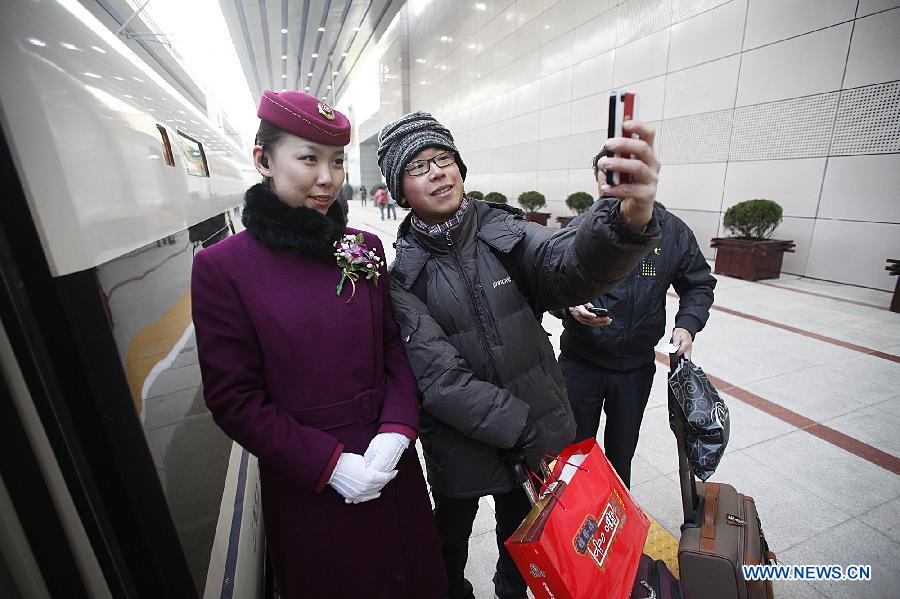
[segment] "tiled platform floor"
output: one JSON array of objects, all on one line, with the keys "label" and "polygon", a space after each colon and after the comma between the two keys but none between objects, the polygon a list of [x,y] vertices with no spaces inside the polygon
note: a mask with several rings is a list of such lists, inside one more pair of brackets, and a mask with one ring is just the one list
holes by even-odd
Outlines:
[{"label": "tiled platform floor", "polygon": [[[717,379],[731,413],[731,441],[719,469],[711,480],[731,483],[741,491],[755,497],[770,544],[785,564],[871,564],[871,582],[776,582],[777,598],[868,598],[900,596],[900,398],[900,314],[888,312],[890,293],[784,275],[778,280],[754,284],[721,276],[716,291],[716,303],[710,321],[695,342],[693,360]],[[681,515],[674,439],[667,425],[665,379],[667,367],[659,363],[633,467],[633,493],[644,509],[677,538]],[[483,500],[472,538],[467,572],[479,599],[493,597],[491,578],[496,558],[491,502]],[[379,234],[392,261],[397,221],[381,221],[375,208],[355,202],[351,208],[351,225]],[[557,348],[561,325],[559,321],[548,315],[543,321]],[[670,324],[677,309],[677,297],[666,302]]]}]

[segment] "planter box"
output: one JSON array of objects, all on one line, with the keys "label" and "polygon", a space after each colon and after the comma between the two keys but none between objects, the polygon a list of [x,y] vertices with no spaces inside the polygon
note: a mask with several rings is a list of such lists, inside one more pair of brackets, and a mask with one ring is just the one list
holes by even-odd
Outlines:
[{"label": "planter box", "polygon": [[561,228],[566,228],[573,219],[574,221],[575,216],[559,216],[555,219],[559,224]]},{"label": "planter box", "polygon": [[546,226],[551,213],[541,212],[526,212],[525,214],[526,220],[540,224]]},{"label": "planter box", "polygon": [[710,245],[717,250],[715,262],[715,274],[721,274],[751,281],[764,279],[779,278],[783,261],[783,252],[794,252],[795,245],[794,241],[778,240],[753,240],[734,238],[713,238]]}]

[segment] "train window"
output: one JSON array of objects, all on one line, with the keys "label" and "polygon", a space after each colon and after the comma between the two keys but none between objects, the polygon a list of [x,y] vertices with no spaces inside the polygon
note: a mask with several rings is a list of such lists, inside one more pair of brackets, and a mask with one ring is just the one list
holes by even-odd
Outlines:
[{"label": "train window", "polygon": [[164,159],[167,166],[175,167],[174,158],[169,137],[165,127],[158,124],[157,128],[160,134],[163,150]]},{"label": "train window", "polygon": [[209,177],[209,173],[207,159],[201,142],[189,136],[181,131],[177,131],[180,139],[180,143],[183,157],[184,157],[188,174],[198,176]]}]

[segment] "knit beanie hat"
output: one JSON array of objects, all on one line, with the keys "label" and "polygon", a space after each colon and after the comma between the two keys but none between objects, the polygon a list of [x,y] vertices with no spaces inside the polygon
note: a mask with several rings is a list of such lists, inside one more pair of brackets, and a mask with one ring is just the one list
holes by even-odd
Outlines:
[{"label": "knit beanie hat", "polygon": [[406,115],[384,127],[379,134],[378,162],[386,181],[391,196],[398,202],[403,199],[402,188],[403,170],[417,153],[427,147],[438,147],[454,152],[455,160],[464,181],[467,170],[455,145],[453,137],[449,130],[427,112],[417,111]]}]

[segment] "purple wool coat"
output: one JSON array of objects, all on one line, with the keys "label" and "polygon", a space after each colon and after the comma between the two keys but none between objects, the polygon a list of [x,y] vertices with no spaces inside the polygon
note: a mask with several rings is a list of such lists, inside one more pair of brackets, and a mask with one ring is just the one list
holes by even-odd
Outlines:
[{"label": "purple wool coat", "polygon": [[[334,259],[300,255],[290,250],[269,248],[244,230],[198,253],[193,261],[192,308],[206,403],[219,427],[259,459],[262,503],[269,553],[282,598],[291,599],[313,597],[438,598],[446,591],[446,581],[431,509],[419,461],[412,446],[400,460],[398,476],[385,486],[379,499],[350,505],[327,483],[340,451],[362,454],[378,430],[418,430],[418,405],[415,383],[389,303],[389,278],[384,266],[377,286],[370,281],[357,281],[355,296],[348,302],[352,288],[347,281],[339,298],[335,291],[341,272]],[[366,244],[384,260],[383,246],[375,235],[364,233]]]}]

